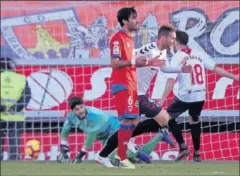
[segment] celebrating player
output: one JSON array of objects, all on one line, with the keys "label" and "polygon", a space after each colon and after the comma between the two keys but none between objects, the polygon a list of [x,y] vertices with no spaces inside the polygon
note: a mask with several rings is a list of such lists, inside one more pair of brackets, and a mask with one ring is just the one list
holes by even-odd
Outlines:
[{"label": "celebrating player", "polygon": [[189,114],[189,122],[191,126],[191,131],[192,139],[194,147],[194,155],[193,160],[197,162],[201,162],[200,155],[200,134],[201,132],[199,119],[204,103],[206,99],[206,77],[205,68],[214,72],[222,76],[239,81],[239,75],[234,75],[217,66],[215,62],[209,58],[207,58],[201,52],[191,49],[187,47],[188,37],[187,33],[180,31],[176,31],[176,49],[178,50],[171,60],[170,65],[175,66],[180,66],[187,63],[192,66],[192,73],[187,73],[169,74],[169,78],[166,85],[161,101],[161,106],[162,105],[173,88],[178,76],[179,85],[178,92],[170,106],[166,109],[172,118],[169,122],[169,126],[180,147],[180,151],[176,161],[180,161],[181,160],[189,155],[189,151],[187,146],[184,141],[180,128],[177,124],[175,120],[179,115],[188,110]]},{"label": "celebrating player", "polygon": [[[133,132],[132,137],[145,133],[150,132],[156,132],[159,128],[163,128],[167,125],[170,118],[167,112],[159,106],[154,102],[148,99],[146,95],[149,87],[152,80],[159,70],[159,67],[148,66],[139,68],[138,69],[138,95],[140,110],[140,114],[144,115],[148,118],[150,118],[139,123]],[[150,61],[156,58],[162,61],[167,59],[166,53],[166,49],[172,47],[175,41],[175,29],[170,26],[162,26],[158,32],[158,40],[155,42],[142,47],[136,51],[136,56],[146,56]],[[110,137],[105,146],[97,158],[106,158],[117,146],[117,138],[118,136],[116,132],[114,135]],[[192,67],[185,65],[182,66],[173,67],[167,66],[161,67],[161,71],[170,73],[183,72],[190,72]],[[174,145],[170,137],[167,132],[168,131],[163,130],[163,134],[160,138],[155,137],[155,142],[163,140],[167,142],[172,146]],[[144,153],[151,154],[148,152],[153,150],[151,149],[154,148],[157,143],[152,142],[155,144],[153,145],[146,145],[143,149]],[[149,147],[150,151],[147,147]]]},{"label": "celebrating player", "polygon": [[133,32],[137,31],[138,28],[137,13],[133,6],[130,8],[126,7],[119,10],[117,17],[118,21],[123,28],[113,36],[110,43],[110,52],[111,58],[112,74],[111,78],[112,82],[112,92],[115,97],[115,103],[119,119],[121,122],[120,128],[118,132],[118,155],[121,160],[121,168],[130,168],[134,169],[135,167],[126,157],[127,144],[132,135],[132,131],[134,130],[136,126],[139,122],[139,109],[138,105],[137,84],[136,67],[140,67],[153,64],[161,66],[165,63],[157,59],[147,62],[147,58],[145,56],[141,56],[137,58],[133,58],[134,48],[134,43],[132,37]]},{"label": "celebrating player", "polygon": [[[84,156],[92,146],[96,138],[103,143],[114,133],[119,129],[120,123],[115,117],[111,117],[103,111],[94,107],[89,107],[84,105],[84,100],[80,97],[74,97],[69,101],[69,105],[72,111],[68,115],[62,128],[61,133],[61,142],[60,147],[61,152],[58,158],[58,162],[62,163],[68,161],[69,159],[68,135],[72,127],[77,127],[84,131],[87,135],[87,139],[76,157],[74,158],[73,163],[77,163],[81,162]],[[145,154],[138,150],[138,155],[140,159],[148,159],[148,157],[143,155]],[[110,162],[108,158],[103,161],[107,167],[114,167]],[[128,155],[132,156],[131,153]]]}]

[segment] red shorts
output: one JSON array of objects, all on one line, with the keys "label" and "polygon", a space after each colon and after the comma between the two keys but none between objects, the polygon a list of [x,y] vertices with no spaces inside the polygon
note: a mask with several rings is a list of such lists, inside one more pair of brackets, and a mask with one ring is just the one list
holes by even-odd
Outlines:
[{"label": "red shorts", "polygon": [[127,90],[119,90],[115,95],[115,103],[119,119],[119,120],[124,119],[131,119],[138,118],[140,117],[139,113],[139,109],[138,96],[137,91]]}]

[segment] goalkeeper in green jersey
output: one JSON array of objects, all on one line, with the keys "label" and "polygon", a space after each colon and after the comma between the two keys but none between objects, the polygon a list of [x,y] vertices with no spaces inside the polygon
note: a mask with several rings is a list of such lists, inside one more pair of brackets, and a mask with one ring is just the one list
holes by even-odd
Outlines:
[{"label": "goalkeeper in green jersey", "polygon": [[[61,131],[61,136],[60,153],[57,159],[60,163],[68,162],[69,156],[68,135],[72,127],[78,127],[87,134],[87,138],[82,148],[79,152],[77,156],[73,159],[73,163],[77,163],[81,162],[83,157],[85,156],[88,151],[92,146],[95,140],[96,139],[104,143],[106,142],[111,135],[118,131],[120,124],[120,122],[114,117],[109,116],[106,112],[94,107],[85,106],[82,97],[74,97],[69,101],[69,105],[72,111],[68,115],[65,121]],[[131,149],[127,151],[127,156],[130,158],[134,158],[138,157],[139,159],[148,163],[150,162],[148,155],[152,152],[155,147],[162,139],[163,133],[158,133],[150,142],[144,145],[142,151],[139,147],[134,151],[138,151],[134,153]],[[100,161],[107,167],[114,167],[108,158],[106,158],[105,161]],[[114,156],[115,152],[110,156]]]}]

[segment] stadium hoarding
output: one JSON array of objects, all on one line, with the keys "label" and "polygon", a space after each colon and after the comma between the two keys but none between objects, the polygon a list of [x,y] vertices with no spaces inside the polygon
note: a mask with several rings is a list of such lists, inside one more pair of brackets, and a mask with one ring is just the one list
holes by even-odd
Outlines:
[{"label": "stadium hoarding", "polygon": [[[67,101],[68,97],[76,95],[84,97],[87,105],[98,107],[104,110],[106,110],[113,115],[115,109],[113,101],[113,96],[110,89],[110,82],[111,68],[109,67],[91,66],[93,67],[75,66],[69,67],[63,66],[47,67],[39,66],[24,66],[24,70],[22,67],[17,67],[18,71],[26,76],[30,87],[32,91],[32,97],[26,109],[26,113],[29,120],[45,119],[47,120],[51,117],[56,120],[63,119],[69,110]],[[203,116],[205,117],[202,119],[208,121],[215,118],[207,118],[206,116],[215,116],[220,117],[220,121],[226,121],[227,116],[239,116],[239,94],[238,83],[216,75],[209,71],[207,74],[207,79],[209,83],[207,86],[208,91],[207,95],[208,99],[204,106]],[[154,100],[158,100],[161,97],[166,80],[163,73],[159,73],[153,81],[148,91],[148,95]],[[227,70],[234,70],[234,72],[238,72],[238,66],[234,65],[224,65],[223,67]],[[174,90],[167,101],[166,106],[168,105],[176,92],[178,86],[176,83]],[[237,118],[228,118],[229,121],[237,121]]]},{"label": "stadium hoarding", "polygon": [[[239,147],[238,138],[236,138],[240,135],[236,132],[230,133],[224,132],[226,133],[202,133],[201,140],[203,141],[201,146],[202,160],[239,160]],[[24,147],[27,141],[33,139],[33,138],[41,142],[41,151],[37,161],[56,161],[59,149],[59,134],[53,133],[23,133],[21,139],[21,160],[29,160],[30,158],[24,154]],[[151,154],[151,159],[156,161],[163,160],[174,160],[178,154],[178,148],[171,148],[165,143],[162,142],[157,145],[155,149]],[[72,159],[77,153],[82,146],[83,142],[86,137],[82,132],[78,134],[70,134],[69,139],[70,149],[71,153],[70,158]],[[103,145],[99,142],[95,142],[91,150],[83,160],[93,160],[96,153],[101,149]],[[152,133],[153,134],[147,134],[137,137],[135,141],[137,145],[142,145],[148,142],[156,134]],[[193,151],[193,148],[191,144],[191,133],[183,133],[186,140],[190,147],[190,151]],[[3,159],[7,159],[8,153],[7,151],[8,145],[5,145]],[[186,159],[188,160],[192,160],[192,154]],[[209,142],[213,140],[215,142]],[[218,147],[221,146],[221,149]]]}]

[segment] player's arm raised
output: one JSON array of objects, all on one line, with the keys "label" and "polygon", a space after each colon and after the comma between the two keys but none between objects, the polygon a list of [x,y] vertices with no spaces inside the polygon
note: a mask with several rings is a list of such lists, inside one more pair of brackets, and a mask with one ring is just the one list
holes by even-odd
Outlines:
[{"label": "player's arm raised", "polygon": [[216,64],[213,60],[208,57],[204,57],[203,55],[202,59],[203,57],[203,63],[205,68],[211,70],[215,73],[221,76],[229,78],[235,80],[239,82],[240,81],[239,78],[239,74],[237,75],[236,73],[236,75],[231,73],[220,67],[216,65]]},{"label": "player's arm raised", "polygon": [[225,77],[235,80],[239,82],[240,81],[239,78],[240,80],[239,75],[240,74],[236,75],[235,75],[229,72],[224,69],[217,66],[215,66],[213,70],[214,73],[215,71],[215,73],[224,77]]},{"label": "player's arm raised", "polygon": [[69,121],[68,117],[67,117],[62,128],[61,133],[61,138],[60,149],[60,153],[57,158],[57,161],[60,163],[68,162],[69,160],[69,150],[68,139],[68,135],[72,127],[72,123]]}]

